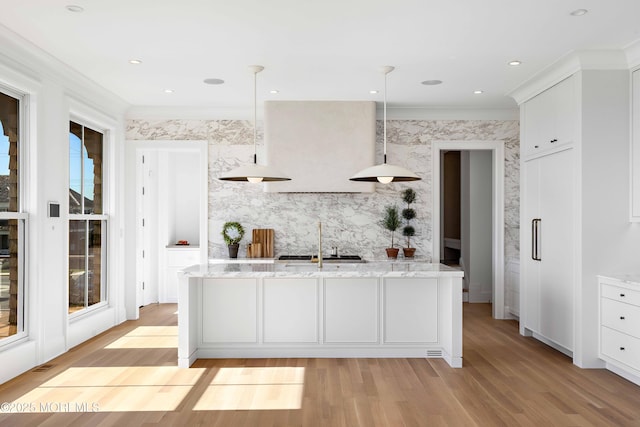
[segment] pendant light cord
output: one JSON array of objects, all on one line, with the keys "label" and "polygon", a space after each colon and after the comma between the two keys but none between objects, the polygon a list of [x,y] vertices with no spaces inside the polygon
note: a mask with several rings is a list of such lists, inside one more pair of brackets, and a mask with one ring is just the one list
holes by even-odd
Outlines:
[{"label": "pendant light cord", "polygon": [[384,155],[384,159],[383,163],[386,164],[387,162],[387,152],[386,148],[387,144],[387,115],[386,117],[387,111],[387,77],[388,71],[385,71],[384,76],[384,84],[383,107],[383,128],[384,140],[383,145]]},{"label": "pendant light cord", "polygon": [[257,86],[257,71],[254,70],[253,77],[254,83],[253,81],[254,91],[253,92],[254,98],[253,125],[253,130],[254,152],[254,164],[257,164]]}]

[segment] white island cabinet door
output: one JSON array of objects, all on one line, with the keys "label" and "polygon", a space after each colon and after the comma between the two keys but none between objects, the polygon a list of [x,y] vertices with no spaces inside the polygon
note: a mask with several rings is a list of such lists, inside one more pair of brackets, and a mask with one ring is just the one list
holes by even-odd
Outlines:
[{"label": "white island cabinet door", "polygon": [[234,278],[230,279],[203,279],[201,308],[202,312],[202,342],[207,343],[257,343],[257,279],[249,278]]},{"label": "white island cabinet door", "polygon": [[324,286],[324,300],[325,304],[324,323],[324,337],[326,343],[378,343],[379,339],[378,328],[379,321],[378,278],[326,278]]},{"label": "white island cabinet door", "polygon": [[314,278],[264,278],[264,316],[264,342],[273,343],[318,343],[318,280]]},{"label": "white island cabinet door", "polygon": [[384,343],[434,343],[438,341],[438,280],[434,278],[385,278],[383,286],[384,310]]}]

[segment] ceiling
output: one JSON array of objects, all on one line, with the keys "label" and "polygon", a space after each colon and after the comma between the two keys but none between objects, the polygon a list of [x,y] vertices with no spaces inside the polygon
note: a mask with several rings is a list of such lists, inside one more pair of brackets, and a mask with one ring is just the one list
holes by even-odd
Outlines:
[{"label": "ceiling", "polygon": [[[266,68],[258,77],[258,100],[383,100],[384,78],[379,68],[385,64],[397,67],[388,77],[388,103],[390,108],[513,108],[516,104],[508,93],[571,51],[590,49],[623,49],[640,38],[640,0],[393,0],[232,0],[3,0],[0,23],[136,107],[252,108],[253,80],[247,66],[258,63]],[[204,85],[205,78],[224,79],[224,85]],[[443,80],[439,86],[426,86],[420,82],[434,79]],[[581,7],[589,11],[581,17],[569,13]],[[69,12],[67,5],[81,6],[83,12]],[[523,61],[519,66],[507,65],[512,60]],[[137,65],[128,63],[133,58],[143,62]]]}]

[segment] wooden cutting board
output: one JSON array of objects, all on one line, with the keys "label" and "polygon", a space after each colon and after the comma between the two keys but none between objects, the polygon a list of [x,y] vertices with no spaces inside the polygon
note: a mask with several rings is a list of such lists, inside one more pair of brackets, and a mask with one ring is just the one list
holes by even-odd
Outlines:
[{"label": "wooden cutting board", "polygon": [[255,254],[254,257],[273,258],[274,256],[274,234],[275,234],[273,229],[252,229],[252,243],[261,243],[261,254],[259,255]]}]

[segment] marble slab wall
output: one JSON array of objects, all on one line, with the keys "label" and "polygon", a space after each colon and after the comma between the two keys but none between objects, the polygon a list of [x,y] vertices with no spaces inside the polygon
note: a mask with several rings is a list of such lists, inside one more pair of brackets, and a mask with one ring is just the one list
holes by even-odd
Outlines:
[{"label": "marble slab wall", "polygon": [[[338,246],[340,254],[358,254],[368,259],[386,259],[385,250],[390,244],[390,234],[378,225],[386,205],[395,204],[402,209],[401,191],[408,187],[415,189],[418,198],[413,206],[418,215],[412,222],[417,231],[411,245],[417,248],[416,257],[431,260],[432,236],[431,224],[432,204],[431,147],[432,141],[503,141],[505,145],[505,260],[517,259],[519,255],[519,122],[511,120],[387,120],[387,146],[388,162],[416,171],[423,179],[412,183],[377,184],[376,193],[264,193],[260,184],[224,182],[216,179],[219,174],[243,163],[251,162],[253,154],[253,128],[251,122],[238,120],[131,120],[127,121],[126,140],[209,140],[209,258],[227,258],[227,250],[220,233],[223,223],[227,221],[239,221],[248,232],[241,244],[241,255],[245,251],[253,228],[273,228],[275,232],[275,254],[311,254],[317,251],[317,224],[322,221],[323,235],[323,249],[327,254],[333,246]],[[378,121],[377,134],[377,159],[382,160],[382,122]],[[258,145],[258,159],[264,159],[263,146]],[[396,232],[396,241],[402,246],[404,238]]]}]

